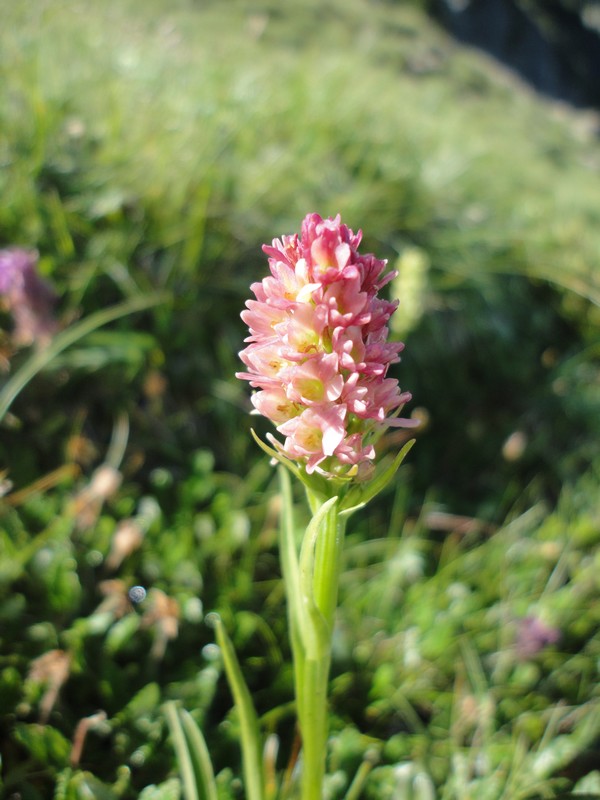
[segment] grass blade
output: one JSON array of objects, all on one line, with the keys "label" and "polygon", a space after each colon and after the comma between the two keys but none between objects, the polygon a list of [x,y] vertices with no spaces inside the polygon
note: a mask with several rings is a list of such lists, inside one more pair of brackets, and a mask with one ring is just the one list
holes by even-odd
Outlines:
[{"label": "grass blade", "polygon": [[93,331],[123,316],[152,307],[165,299],[165,295],[153,295],[134,298],[106,309],[102,309],[86,317],[58,334],[47,348],[33,354],[7,382],[0,392],[0,422],[4,417],[10,406],[19,393],[35,375],[51,363],[53,359],[71,345]]},{"label": "grass blade", "polygon": [[184,709],[179,709],[174,702],[170,702],[165,705],[165,711],[173,740],[182,781],[185,800],[217,800],[217,791],[213,768],[205,739],[200,729],[190,714]]},{"label": "grass blade", "polygon": [[265,783],[262,759],[262,745],[257,716],[250,693],[244,680],[241,669],[232,644],[219,617],[215,621],[215,629],[217,642],[222,652],[226,674],[240,720],[242,757],[244,780],[247,800],[265,800]]}]

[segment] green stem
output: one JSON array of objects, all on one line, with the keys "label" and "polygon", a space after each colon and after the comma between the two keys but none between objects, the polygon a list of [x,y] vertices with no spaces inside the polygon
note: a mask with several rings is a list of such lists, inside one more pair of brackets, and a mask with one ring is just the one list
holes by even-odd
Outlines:
[{"label": "green stem", "polygon": [[318,661],[308,662],[305,669],[304,710],[301,719],[303,742],[303,773],[302,800],[322,800],[328,732],[328,708],[327,697],[335,613],[337,601],[342,549],[344,537],[344,520],[339,515],[338,503],[330,506],[321,523],[314,554],[313,581],[314,601],[324,626]]},{"label": "green stem", "polygon": [[302,753],[303,754],[301,796],[302,800],[322,800],[328,730],[327,690],[330,662],[330,641],[328,651],[320,661],[309,660],[305,663],[303,673],[304,690],[303,697],[303,707],[299,709],[299,715],[303,746]]},{"label": "green stem", "polygon": [[338,498],[325,499],[307,491],[308,499],[313,516],[304,536],[299,556],[296,547],[292,546],[293,518],[289,476],[282,470],[283,519],[281,552],[291,631],[291,641],[294,663],[297,712],[303,742],[301,800],[322,800],[328,730],[327,692],[331,657],[333,627],[337,598],[345,518],[340,515]]}]

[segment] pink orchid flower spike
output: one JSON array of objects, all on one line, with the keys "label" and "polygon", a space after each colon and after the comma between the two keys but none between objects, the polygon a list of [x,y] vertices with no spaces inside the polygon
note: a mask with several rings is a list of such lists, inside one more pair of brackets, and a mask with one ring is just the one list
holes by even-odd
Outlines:
[{"label": "pink orchid flower spike", "polygon": [[419,423],[397,416],[411,395],[401,391],[396,380],[387,377],[388,367],[397,361],[404,344],[388,342],[388,322],[398,303],[378,298],[378,292],[396,273],[385,273],[386,261],[358,251],[362,236],[341,223],[340,217],[325,219],[315,213],[307,215],[301,226],[301,235],[284,236],[262,247],[269,258],[270,275],[250,287],[256,298],[247,301],[242,317],[249,327],[248,345],[239,354],[248,371],[236,373],[257,390],[251,398],[256,411],[272,421],[284,442],[268,437],[281,455],[302,465],[307,472],[342,478],[375,459],[374,441],[385,426],[412,427]]}]

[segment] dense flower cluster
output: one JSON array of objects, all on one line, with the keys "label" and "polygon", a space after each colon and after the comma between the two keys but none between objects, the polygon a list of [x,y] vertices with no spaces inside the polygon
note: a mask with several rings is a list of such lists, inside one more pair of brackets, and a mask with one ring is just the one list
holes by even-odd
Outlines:
[{"label": "dense flower cluster", "polygon": [[399,360],[402,343],[388,343],[388,321],[398,304],[378,298],[377,293],[395,274],[382,275],[387,263],[370,254],[358,255],[361,232],[354,234],[338,217],[323,220],[318,214],[309,214],[302,223],[301,235],[284,236],[263,247],[268,256],[271,275],[250,286],[257,300],[248,300],[242,318],[250,328],[249,344],[239,355],[249,371],[236,374],[259,390],[251,398],[258,412],[271,420],[285,439],[283,445],[271,439],[284,456],[304,464],[307,472],[341,475],[356,472],[356,465],[370,462],[375,454],[370,436],[384,425],[409,426],[413,423],[394,416],[411,395],[400,391],[397,380],[386,377],[389,365]]},{"label": "dense flower cluster", "polygon": [[4,306],[12,315],[14,323],[12,339],[17,345],[28,345],[34,342],[41,344],[47,343],[56,330],[56,324],[52,313],[55,300],[55,294],[46,282],[39,275],[37,271],[38,256],[36,252],[14,247],[0,250],[0,305]]}]

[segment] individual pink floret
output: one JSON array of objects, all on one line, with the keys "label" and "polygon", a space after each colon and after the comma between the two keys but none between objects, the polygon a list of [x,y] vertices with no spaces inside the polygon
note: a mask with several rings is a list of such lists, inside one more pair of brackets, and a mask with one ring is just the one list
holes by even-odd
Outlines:
[{"label": "individual pink floret", "polygon": [[290,420],[278,427],[278,431],[287,437],[283,447],[284,453],[294,460],[305,460],[307,472],[311,472],[328,457],[333,456],[337,448],[342,444],[346,431],[345,426],[346,408],[343,404],[330,403],[306,408],[301,415]]}]

